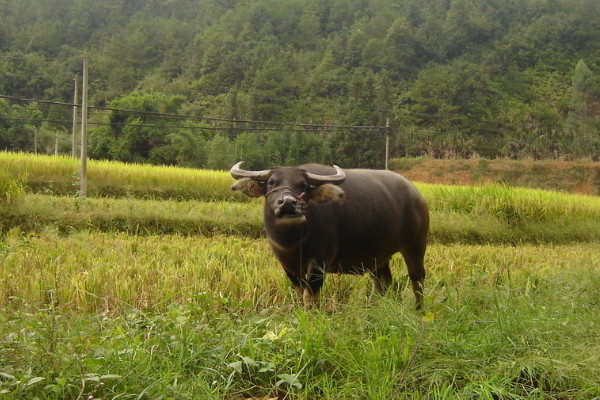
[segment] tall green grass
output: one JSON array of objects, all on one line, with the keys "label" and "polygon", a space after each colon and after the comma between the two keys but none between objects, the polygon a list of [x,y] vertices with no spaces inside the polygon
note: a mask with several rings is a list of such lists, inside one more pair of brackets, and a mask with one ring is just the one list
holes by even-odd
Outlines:
[{"label": "tall green grass", "polygon": [[367,303],[368,277],[328,276],[323,294],[326,300],[323,308],[307,312],[298,308],[282,271],[262,241],[224,236],[211,238],[170,236],[146,237],[122,234],[91,234],[23,236],[13,231],[5,242],[4,257],[0,262],[0,395],[7,399],[152,398],[242,399],[247,398],[333,399],[337,400],[406,398],[423,399],[591,399],[600,395],[600,345],[597,332],[600,325],[600,248],[597,243],[562,246],[498,246],[432,245],[427,254],[426,315],[414,313],[402,261],[395,257],[392,268],[399,283],[386,297]]},{"label": "tall green grass", "polygon": [[593,196],[575,195],[564,193],[491,184],[476,186],[424,185],[419,185],[426,197],[430,208],[435,211],[450,212],[465,214],[491,214],[510,224],[517,224],[523,221],[543,221],[561,218],[584,218],[596,216],[600,205],[600,198]]},{"label": "tall green grass", "polygon": [[527,242],[540,243],[551,242],[558,243],[562,242],[595,241],[600,239],[600,197],[576,195],[555,192],[498,185],[466,186],[432,185],[418,185],[427,199],[432,215],[432,235],[443,242],[457,241],[474,243],[497,242],[514,243]]}]

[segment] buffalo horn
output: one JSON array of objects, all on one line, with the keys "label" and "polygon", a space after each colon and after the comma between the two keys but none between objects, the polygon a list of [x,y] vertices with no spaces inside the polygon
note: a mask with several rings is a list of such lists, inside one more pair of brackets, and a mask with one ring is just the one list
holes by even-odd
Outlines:
[{"label": "buffalo horn", "polygon": [[266,181],[269,177],[272,171],[270,169],[259,171],[248,171],[240,169],[240,165],[244,162],[240,161],[233,166],[230,171],[231,175],[236,179],[249,178],[259,181]]},{"label": "buffalo horn", "polygon": [[306,177],[309,184],[316,186],[323,184],[328,183],[338,184],[343,182],[345,178],[345,174],[343,170],[339,167],[337,165],[333,165],[336,171],[335,175],[318,175],[306,172]]}]

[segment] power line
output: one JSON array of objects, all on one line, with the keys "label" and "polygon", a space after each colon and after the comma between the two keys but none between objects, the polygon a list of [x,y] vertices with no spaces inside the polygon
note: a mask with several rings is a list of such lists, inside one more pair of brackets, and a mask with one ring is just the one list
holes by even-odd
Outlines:
[{"label": "power line", "polygon": [[[266,131],[271,132],[314,132],[319,131],[314,129],[290,128],[269,128],[269,129],[253,127],[236,127],[193,125],[179,125],[157,124],[139,123],[117,122],[88,122],[88,125],[99,126],[123,126],[143,128],[183,129],[194,130],[219,131],[224,131],[249,132],[253,131],[258,132],[262,132]],[[65,124],[71,124],[72,120],[63,120],[43,118],[8,117],[0,116],[0,120],[8,120],[26,122],[32,122],[36,123],[47,122]],[[347,131],[347,129],[323,129],[320,131],[333,132],[338,132]]]},{"label": "power line", "polygon": [[[184,120],[202,120],[214,122],[224,122],[234,124],[251,124],[265,126],[281,126],[300,127],[300,130],[313,130],[317,129],[326,130],[372,130],[384,128],[384,127],[373,125],[371,126],[355,125],[316,124],[312,123],[296,123],[272,121],[264,121],[254,120],[221,118],[213,117],[184,115],[129,109],[123,109],[111,107],[99,106],[91,106],[88,108],[131,114],[156,116]],[[21,98],[14,96],[4,95],[0,95],[0,98],[23,102],[33,102],[38,103],[74,107],[72,106],[81,107],[81,104],[26,98]]]},{"label": "power line", "polygon": [[63,102],[44,100],[35,99],[21,98],[13,96],[5,95],[0,95],[0,98],[17,101],[24,102],[32,102],[44,104],[60,105],[65,106],[69,106],[71,107],[76,106],[81,107],[81,104],[76,104]]},{"label": "power line", "polygon": [[52,78],[48,75],[35,75],[17,74],[9,72],[1,72],[2,75],[10,77],[29,78]]},{"label": "power line", "polygon": [[[207,121],[215,123],[246,124],[265,126],[283,126],[298,127],[305,131],[316,130],[329,130],[333,131],[346,130],[366,130],[368,131],[385,129],[398,130],[398,128],[387,128],[383,126],[373,125],[349,125],[327,124],[303,123],[295,123],[279,121],[266,121],[243,119],[237,119],[213,117],[188,115],[175,114],[141,110],[119,108],[94,105],[89,105],[90,109],[137,115],[144,115],[183,120]],[[420,116],[428,118],[440,119],[444,118],[455,119],[462,122],[473,121],[498,127],[512,127],[504,121],[485,120],[478,118],[449,114],[431,114],[415,112],[409,112],[408,115],[413,116]],[[0,98],[23,102],[33,102],[37,103],[81,108],[81,104],[29,98],[22,98],[14,96],[4,95],[0,95]],[[557,126],[556,125],[543,124],[539,127],[553,128]]]},{"label": "power line", "polygon": [[124,109],[100,106],[90,106],[90,108],[125,113],[143,115],[148,115],[171,118],[185,120],[202,120],[214,122],[223,122],[235,124],[249,124],[260,125],[283,126],[288,126],[305,128],[306,130],[323,128],[326,129],[351,129],[372,130],[382,128],[379,126],[363,126],[345,125],[325,124],[303,123],[294,123],[278,121],[266,121],[239,119],[222,118],[214,117],[182,115],[140,110]]},{"label": "power line", "polygon": [[[127,126],[143,128],[184,129],[192,130],[250,132],[255,131],[286,132],[342,132],[350,130],[369,131],[382,131],[386,129],[397,133],[401,132],[423,136],[452,137],[452,133],[445,133],[422,129],[418,130],[407,128],[375,126],[322,124],[306,123],[296,123],[272,121],[245,120],[200,116],[174,114],[151,111],[129,109],[101,106],[89,106],[90,109],[134,115],[145,115],[184,121],[205,121],[213,123],[228,123],[232,126],[176,125],[143,123],[111,122],[104,122],[90,121],[88,125],[99,126]],[[0,94],[0,98],[16,101],[73,107],[81,108],[81,104],[19,97]],[[65,124],[69,124],[73,121],[53,119],[25,118],[11,117],[0,117],[0,119],[33,122],[47,122]],[[472,120],[483,123],[488,123],[500,126],[506,126],[505,122],[495,121],[488,121],[472,118]],[[444,116],[432,115],[424,113],[413,113],[419,115],[438,118],[443,118]],[[515,141],[504,137],[503,142],[522,143],[522,139]],[[459,118],[465,121],[471,119],[452,114],[447,117]],[[546,127],[555,127],[550,125],[542,125]],[[239,126],[239,124],[255,126]],[[60,112],[60,110],[54,110],[51,112]],[[64,111],[65,114],[71,111]]]},{"label": "power line", "polygon": [[[193,125],[172,125],[150,124],[120,123],[96,122],[88,122],[89,125],[98,126],[115,126],[113,125],[144,128],[179,129],[195,130],[218,131],[232,131],[240,132],[265,131],[265,128],[233,127],[221,127]],[[456,138],[451,132],[445,132],[447,133],[424,130],[389,128],[397,132],[402,132],[422,136]],[[73,121],[67,120],[44,119],[11,117],[0,117],[0,120],[8,120],[30,122],[49,122],[56,123],[69,124]],[[302,132],[316,132],[311,129],[280,129],[269,129],[268,132],[285,132],[289,133]],[[503,138],[502,141],[508,143],[521,144],[526,142],[522,139],[512,140],[514,139]],[[341,129],[337,130],[327,129],[326,132],[339,132],[346,131]]]},{"label": "power line", "polygon": [[76,56],[66,57],[52,57],[38,56],[40,55],[34,53],[33,55],[25,56],[16,56],[0,55],[0,58],[6,59],[23,60],[35,59],[37,60],[41,59],[46,60],[72,60],[81,58]]},{"label": "power line", "polygon": [[8,117],[0,116],[0,120],[10,120],[14,121],[31,122],[38,122],[38,123],[42,122],[63,123],[72,123],[72,121],[63,120],[45,119],[35,118],[13,117]]}]

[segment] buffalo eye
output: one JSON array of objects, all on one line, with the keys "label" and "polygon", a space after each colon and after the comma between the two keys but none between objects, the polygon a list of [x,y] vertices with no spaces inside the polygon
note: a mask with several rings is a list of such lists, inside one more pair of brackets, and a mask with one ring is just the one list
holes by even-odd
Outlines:
[{"label": "buffalo eye", "polygon": [[274,185],[275,184],[273,179],[269,179],[267,183],[267,184],[269,187],[273,187]]}]

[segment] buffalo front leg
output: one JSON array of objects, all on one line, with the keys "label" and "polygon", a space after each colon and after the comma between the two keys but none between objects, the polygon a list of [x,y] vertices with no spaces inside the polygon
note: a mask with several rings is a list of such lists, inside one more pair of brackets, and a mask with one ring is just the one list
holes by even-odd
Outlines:
[{"label": "buffalo front leg", "polygon": [[297,295],[300,302],[304,301],[303,300],[304,286],[302,280],[297,276],[293,274],[289,273],[286,272],[286,274],[290,280],[292,284],[293,288]]},{"label": "buffalo front leg", "polygon": [[384,295],[391,283],[392,283],[392,274],[390,268],[389,261],[378,267],[375,271],[371,272],[371,279],[373,284],[372,288],[371,297],[372,297],[376,294]]},{"label": "buffalo front leg", "polygon": [[307,265],[305,278],[303,280],[303,292],[302,296],[305,309],[310,309],[315,307],[319,301],[321,289],[324,283],[325,275],[324,269],[311,260]]}]

